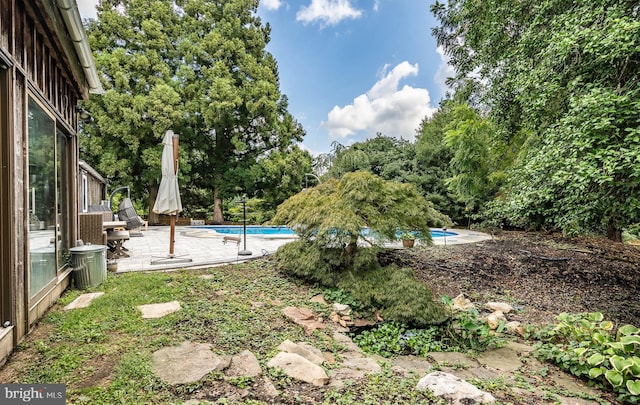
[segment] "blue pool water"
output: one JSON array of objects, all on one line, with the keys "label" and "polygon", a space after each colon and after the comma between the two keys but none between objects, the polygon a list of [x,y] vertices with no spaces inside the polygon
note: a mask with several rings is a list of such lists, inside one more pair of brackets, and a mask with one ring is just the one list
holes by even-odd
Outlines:
[{"label": "blue pool water", "polygon": [[[295,234],[293,230],[284,226],[263,226],[249,225],[246,227],[248,235],[293,235]],[[243,233],[243,226],[237,225],[212,225],[210,226],[199,226],[196,228],[213,230],[219,233],[238,235]],[[447,231],[446,233],[441,230],[432,229],[431,232],[433,238],[437,238],[447,236],[455,236],[458,235],[454,232]],[[363,234],[368,234],[368,229],[366,229]]]}]

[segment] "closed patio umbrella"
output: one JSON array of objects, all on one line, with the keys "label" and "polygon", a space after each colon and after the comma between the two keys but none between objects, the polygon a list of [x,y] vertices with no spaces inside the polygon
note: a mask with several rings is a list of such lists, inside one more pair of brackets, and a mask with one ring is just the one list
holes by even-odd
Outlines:
[{"label": "closed patio umbrella", "polygon": [[177,172],[178,166],[178,135],[175,135],[172,130],[168,130],[165,135],[163,141],[163,150],[161,163],[162,171],[162,176],[156,200],[153,209],[154,213],[169,215],[171,220],[170,224],[171,228],[170,235],[170,256],[172,257],[174,253],[174,242],[176,217],[178,213],[182,211],[182,207],[179,189]]}]

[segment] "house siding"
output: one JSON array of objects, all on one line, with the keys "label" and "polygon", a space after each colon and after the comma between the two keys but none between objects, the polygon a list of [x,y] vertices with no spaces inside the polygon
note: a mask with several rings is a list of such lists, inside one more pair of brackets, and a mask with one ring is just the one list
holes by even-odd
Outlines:
[{"label": "house siding", "polygon": [[[3,208],[0,218],[0,287],[2,295],[0,306],[0,363],[4,362],[13,349],[29,332],[37,320],[41,318],[70,284],[71,268],[57,265],[57,275],[37,294],[30,294],[28,283],[30,275],[29,230],[29,185],[27,107],[31,97],[54,119],[56,130],[65,135],[63,168],[56,178],[63,179],[60,191],[68,203],[56,223],[63,229],[61,237],[69,244],[77,239],[78,227],[77,185],[78,181],[78,158],[76,132],[77,118],[75,107],[78,101],[89,96],[82,68],[55,1],[47,0],[0,0],[0,133],[2,137],[0,145],[0,158],[2,162],[0,177],[0,198]],[[10,327],[3,327],[6,321],[10,323]]]}]

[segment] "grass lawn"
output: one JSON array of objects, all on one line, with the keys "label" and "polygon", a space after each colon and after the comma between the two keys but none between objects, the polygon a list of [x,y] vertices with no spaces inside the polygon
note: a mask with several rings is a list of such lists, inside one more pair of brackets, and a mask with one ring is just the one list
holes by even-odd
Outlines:
[{"label": "grass lawn", "polygon": [[[277,346],[286,339],[296,342],[305,341],[339,359],[343,348],[331,338],[331,331],[317,332],[310,336],[305,335],[303,329],[284,318],[280,310],[286,306],[306,307],[328,315],[328,309],[320,304],[309,302],[309,298],[319,291],[286,278],[275,271],[267,259],[244,264],[207,269],[160,273],[131,273],[109,276],[105,284],[89,291],[105,291],[104,295],[94,300],[88,308],[65,311],[61,309],[85,291],[69,290],[43,319],[0,371],[0,381],[20,383],[64,383],[67,387],[67,403],[108,404],[159,404],[180,403],[197,398],[206,403],[241,403],[250,404],[273,403],[363,403],[367,404],[438,403],[428,394],[413,391],[418,378],[400,378],[385,365],[382,372],[339,391],[326,387],[319,388],[292,380],[281,372],[267,367],[267,362],[278,353]],[[169,385],[154,375],[151,369],[151,353],[164,347],[179,345],[185,340],[211,344],[217,355],[233,355],[245,350],[253,351],[261,364],[264,376],[269,378],[280,394],[275,398],[266,398],[258,386],[260,381],[249,378],[228,379],[220,372],[212,372],[200,381],[192,384]],[[137,305],[175,301],[181,302],[182,309],[159,319],[142,319]],[[330,370],[331,364],[325,363],[324,367]]]}]

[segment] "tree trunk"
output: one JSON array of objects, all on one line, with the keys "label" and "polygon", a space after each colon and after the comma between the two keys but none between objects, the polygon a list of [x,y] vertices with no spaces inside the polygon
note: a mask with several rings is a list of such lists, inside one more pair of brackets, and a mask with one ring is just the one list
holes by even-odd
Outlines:
[{"label": "tree trunk", "polygon": [[622,242],[622,230],[617,227],[615,221],[611,219],[608,225],[606,234],[607,238],[613,241],[618,242]]},{"label": "tree trunk", "polygon": [[216,186],[214,189],[214,202],[213,219],[213,223],[216,224],[222,224],[224,221],[222,202],[218,195],[218,189]]}]

